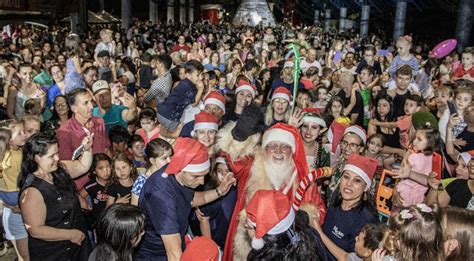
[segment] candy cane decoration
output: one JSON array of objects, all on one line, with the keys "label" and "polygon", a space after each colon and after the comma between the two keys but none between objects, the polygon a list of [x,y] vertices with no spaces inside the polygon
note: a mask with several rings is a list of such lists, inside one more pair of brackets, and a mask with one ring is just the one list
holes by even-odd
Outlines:
[{"label": "candy cane decoration", "polygon": [[329,167],[323,167],[312,171],[305,176],[303,180],[300,181],[294,200],[293,204],[293,208],[296,212],[298,210],[301,204],[304,197],[306,191],[313,182],[317,179],[321,177],[328,176],[332,173],[332,169]]}]

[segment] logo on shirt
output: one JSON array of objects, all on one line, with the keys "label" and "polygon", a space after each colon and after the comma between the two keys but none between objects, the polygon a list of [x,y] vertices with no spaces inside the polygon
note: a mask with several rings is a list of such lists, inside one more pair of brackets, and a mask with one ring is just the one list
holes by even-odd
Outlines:
[{"label": "logo on shirt", "polygon": [[342,239],[344,237],[344,233],[341,232],[337,226],[334,226],[332,230],[332,234],[336,236],[337,238]]}]

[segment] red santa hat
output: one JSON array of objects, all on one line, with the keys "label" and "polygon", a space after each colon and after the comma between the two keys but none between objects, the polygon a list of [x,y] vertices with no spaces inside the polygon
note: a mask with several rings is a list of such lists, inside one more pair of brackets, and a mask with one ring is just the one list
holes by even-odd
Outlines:
[{"label": "red santa hat", "polygon": [[345,129],[349,126],[345,124],[335,121],[333,121],[331,125],[327,134],[327,137],[332,146],[331,149],[331,153],[335,153],[340,142],[345,132]]},{"label": "red santa hat", "polygon": [[273,102],[273,100],[278,98],[286,100],[288,102],[290,102],[291,98],[291,93],[287,88],[283,87],[279,87],[275,89],[272,95],[271,99]]},{"label": "red santa hat", "polygon": [[210,165],[207,148],[198,141],[194,139],[190,138],[178,138],[173,148],[174,154],[170,162],[165,170],[162,175],[163,178],[167,178],[168,174],[173,175],[179,173],[180,171],[195,172],[199,172],[207,170],[210,168]]},{"label": "red santa hat", "polygon": [[363,142],[363,144],[365,144],[367,139],[367,136],[365,130],[361,127],[357,125],[353,125],[345,129],[344,134],[351,133],[355,134],[360,137],[360,138]]},{"label": "red santa hat", "polygon": [[194,127],[193,131],[204,129],[218,130],[218,118],[213,115],[207,112],[203,111],[201,111],[195,115],[195,120]]},{"label": "red santa hat", "polygon": [[198,236],[193,239],[187,246],[181,257],[180,261],[191,261],[195,260],[210,261],[216,261],[220,260],[219,257],[219,250],[217,244],[211,239],[207,237],[202,236]]},{"label": "red santa hat", "polygon": [[303,179],[309,172],[309,170],[304,149],[304,145],[300,134],[298,130],[292,126],[284,123],[277,123],[267,130],[264,134],[262,140],[262,146],[263,148],[271,142],[275,141],[287,143],[291,146],[293,154],[293,159],[298,175],[299,180]]},{"label": "red santa hat", "polygon": [[348,159],[343,169],[343,171],[349,171],[353,172],[359,176],[364,180],[368,187],[372,186],[371,185],[371,181],[374,176],[377,166],[377,160],[368,157],[362,156],[356,153],[353,153]]},{"label": "red santa hat", "polygon": [[304,114],[302,121],[303,120],[304,123],[314,123],[322,127],[322,128],[326,128],[327,127],[326,123],[320,116],[321,114],[319,109],[315,108],[306,108],[302,110]]},{"label": "red santa hat", "polygon": [[264,244],[263,238],[266,234],[271,235],[276,235],[284,232],[290,229],[295,219],[295,213],[287,196],[277,190],[258,190],[251,198],[246,208],[247,218],[250,223],[255,227],[255,238],[252,239],[251,247],[257,250],[262,248]]},{"label": "red santa hat", "polygon": [[256,87],[250,83],[246,81],[242,80],[240,80],[237,85],[237,87],[235,90],[235,92],[236,94],[241,91],[245,90],[249,91],[252,95],[253,98],[255,98],[257,91]]},{"label": "red santa hat", "polygon": [[211,105],[215,105],[222,109],[225,114],[225,98],[220,92],[216,91],[211,91],[206,97],[204,101],[204,104],[205,106],[209,104]]}]

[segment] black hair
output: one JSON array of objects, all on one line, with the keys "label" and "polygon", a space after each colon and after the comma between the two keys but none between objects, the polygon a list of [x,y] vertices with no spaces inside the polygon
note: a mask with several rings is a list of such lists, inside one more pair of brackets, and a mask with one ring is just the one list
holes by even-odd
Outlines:
[{"label": "black hair", "polygon": [[417,106],[419,106],[419,107],[423,105],[423,101],[424,101],[422,97],[416,94],[412,94],[410,95],[405,99],[408,100],[416,102]]},{"label": "black hair", "polygon": [[98,71],[97,67],[95,66],[91,66],[87,67],[84,71],[83,74],[87,74],[89,71],[93,70]]},{"label": "black hair", "polygon": [[128,146],[131,148],[132,147],[134,143],[138,142],[145,143],[143,138],[139,135],[135,134],[133,135],[132,135],[129,141]]},{"label": "black hair", "polygon": [[315,76],[313,75],[318,75],[319,73],[319,69],[317,67],[313,66],[311,67],[309,67],[306,71],[304,75],[309,78],[310,77]]},{"label": "black hair", "polygon": [[361,70],[362,73],[363,70],[367,70],[369,74],[370,75],[374,75],[374,71],[375,72],[373,67],[369,65],[365,65],[367,66],[363,66]]},{"label": "black hair", "polygon": [[157,55],[156,58],[159,62],[163,64],[166,69],[169,70],[171,68],[172,64],[172,59],[169,55],[165,54],[159,54],[161,55]]},{"label": "black hair", "polygon": [[[386,122],[391,122],[395,120],[394,109],[393,99],[390,95],[386,94],[380,94],[382,95],[378,95],[375,102],[375,107],[377,107],[379,101],[382,100],[386,100],[390,105],[390,109],[385,119]],[[375,111],[375,118],[380,121],[382,121],[381,117],[376,108]]]},{"label": "black hair", "polygon": [[166,141],[160,138],[155,138],[157,139],[154,139],[149,142],[148,143],[145,148],[145,152],[148,166],[152,166],[149,160],[150,158],[154,158],[161,157],[164,153],[166,151],[171,151],[171,155],[169,156],[173,156],[173,149],[171,145]]},{"label": "black hair", "polygon": [[[301,210],[296,212],[294,225],[287,231],[276,235],[265,235],[263,238],[265,244],[263,248],[258,250],[252,249],[247,256],[247,260],[277,260],[281,261],[302,260],[310,260],[314,261],[321,260],[321,250],[314,246],[317,245],[315,237],[316,232],[313,228],[309,226],[309,218],[307,213]],[[288,233],[291,229],[290,233],[299,238],[297,242],[292,242],[289,233]]]},{"label": "black hair", "polygon": [[[378,217],[378,213],[376,209],[374,195],[370,192],[370,188],[368,188],[366,192],[365,191],[358,205],[353,208],[356,211],[362,212],[365,207],[374,217]],[[337,207],[341,206],[342,202],[342,197],[338,185],[336,189],[333,193],[328,203],[328,205],[333,207]]]},{"label": "black hair", "polygon": [[376,224],[372,223],[366,223],[362,228],[360,232],[363,232],[365,235],[364,242],[363,246],[368,249],[373,251],[379,248],[379,243],[383,240],[387,227],[385,224],[381,223]]},{"label": "black hair", "polygon": [[69,107],[71,107],[76,104],[75,103],[77,96],[86,94],[90,94],[89,93],[87,89],[79,88],[78,88],[73,90],[67,94],[67,100]]},{"label": "black hair", "polygon": [[129,133],[124,127],[118,125],[113,127],[109,130],[108,136],[111,143],[115,143],[117,144],[123,142],[127,143],[128,144],[131,138],[130,134]]},{"label": "black hair", "polygon": [[212,70],[205,73],[208,75],[209,80],[217,80],[218,78],[218,76],[214,70]]},{"label": "black hair", "polygon": [[146,52],[146,53],[143,54],[141,58],[142,61],[145,62],[151,62],[152,58],[152,55],[151,54]]},{"label": "black hair", "polygon": [[55,97],[53,103],[52,115],[51,119],[54,120],[59,120],[59,116],[56,110],[56,100],[60,98],[62,98],[66,100],[66,105],[68,108],[68,119],[72,117],[72,112],[69,105],[67,101],[67,97],[63,95],[59,95]]},{"label": "black hair", "polygon": [[[435,129],[431,126],[426,125],[416,129],[417,133],[419,131],[425,132],[425,134],[427,141],[426,148],[422,151],[421,151],[424,155],[429,156],[431,155],[438,150],[440,135],[437,129]],[[413,143],[413,139],[411,142]]]},{"label": "black hair", "polygon": [[249,71],[255,68],[259,68],[259,66],[256,60],[252,59],[248,59],[250,60],[246,60],[244,67],[245,72],[246,71]]},{"label": "black hair", "polygon": [[196,71],[200,72],[204,71],[204,68],[200,61],[194,60],[189,60],[191,61],[187,61],[184,65],[185,71],[187,74],[190,74]]},{"label": "black hair", "polygon": [[112,167],[112,160],[107,154],[103,153],[97,153],[93,155],[93,159],[91,167],[89,173],[89,177],[92,179],[96,177],[96,173],[95,170],[97,166],[97,164],[101,161],[108,161],[111,167]]},{"label": "black hair", "polygon": [[111,252],[117,255],[119,261],[132,260],[133,248],[137,245],[140,235],[144,230],[145,216],[141,209],[135,206],[127,204],[114,204],[103,212],[97,224],[96,230],[98,246],[95,260],[110,260],[110,256],[103,256],[104,254],[108,254]]},{"label": "black hair", "polygon": [[[36,161],[35,156],[43,156],[47,154],[49,148],[54,145],[57,145],[57,140],[54,135],[50,135],[43,133],[36,133],[29,138],[26,142],[23,149],[23,159],[21,169],[21,175],[19,178],[19,186],[23,191],[28,184],[32,180],[28,179],[29,175],[37,171],[39,166]],[[55,188],[64,193],[76,193],[76,188],[75,184],[68,173],[62,168],[61,164],[58,163],[58,168],[52,173],[53,180],[53,184]]]},{"label": "black hair", "polygon": [[149,107],[145,107],[139,114],[138,120],[139,118],[140,122],[142,119],[147,119],[156,120],[156,112],[153,108]]}]

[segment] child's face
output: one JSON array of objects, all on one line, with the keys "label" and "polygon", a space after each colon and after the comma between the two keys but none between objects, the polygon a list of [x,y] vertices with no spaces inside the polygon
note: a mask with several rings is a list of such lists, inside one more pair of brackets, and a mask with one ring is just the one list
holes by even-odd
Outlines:
[{"label": "child's face", "polygon": [[473,62],[473,57],[471,53],[463,53],[461,58],[461,62],[462,62],[464,68],[470,68],[472,66]]},{"label": "child's face", "polygon": [[396,45],[398,53],[400,56],[404,56],[409,54],[409,50],[410,48],[407,42],[403,41],[398,41]]},{"label": "child's face", "polygon": [[374,55],[373,51],[365,51],[364,54],[364,58],[366,62],[370,64],[372,63],[374,59]]},{"label": "child's face", "polygon": [[186,73],[186,78],[188,78],[191,82],[195,84],[198,83],[198,82],[203,80],[203,73],[200,71],[195,71],[191,73]]},{"label": "child's face", "polygon": [[131,149],[134,157],[136,157],[140,158],[144,157],[144,152],[145,144],[142,142],[135,142],[134,144],[133,142]]},{"label": "child's face", "polygon": [[367,149],[369,153],[373,154],[377,154],[382,151],[383,145],[382,146],[382,142],[378,137],[371,139],[368,145]]},{"label": "child's face", "polygon": [[404,109],[405,114],[407,115],[411,115],[416,112],[418,111],[419,107],[417,104],[417,102],[410,100],[407,99],[405,102]]},{"label": "child's face", "polygon": [[227,86],[227,81],[225,77],[220,77],[219,80],[219,87],[223,88]]},{"label": "child's face", "polygon": [[217,179],[218,177],[219,182],[222,182],[225,176],[229,171],[229,170],[226,164],[223,164],[221,163],[216,165]]},{"label": "child's face", "polygon": [[439,94],[436,97],[436,104],[438,108],[441,108],[447,106],[448,102],[450,99],[451,98],[447,92],[443,91],[437,93]]},{"label": "child's face", "polygon": [[466,93],[459,93],[458,95],[457,93],[455,100],[456,108],[459,110],[463,110],[467,108],[471,103],[472,101],[472,97],[470,94]]},{"label": "child's face", "polygon": [[403,90],[407,89],[412,78],[410,75],[406,75],[400,74],[396,76],[396,85],[398,89]]},{"label": "child's face", "polygon": [[26,136],[24,132],[24,129],[23,124],[17,124],[13,126],[12,133],[10,141],[10,145],[17,146],[22,146],[24,145],[26,140]]},{"label": "child's face", "polygon": [[330,109],[331,109],[332,114],[336,114],[340,115],[342,110],[342,104],[339,102],[333,102]]},{"label": "child's face", "polygon": [[152,159],[152,164],[159,169],[160,169],[171,161],[172,150],[167,150],[160,156],[156,158],[155,157],[153,161]]},{"label": "child's face", "polygon": [[369,71],[364,69],[364,70],[361,71],[360,75],[360,79],[362,83],[369,83],[367,82],[372,81],[372,76],[374,75],[372,75],[368,72]]},{"label": "child's face", "polygon": [[322,101],[326,100],[327,96],[327,90],[325,89],[319,89],[318,92],[318,98],[321,102]]},{"label": "child's face", "polygon": [[211,147],[214,143],[215,142],[216,130],[208,129],[198,129],[200,130],[196,130],[196,139],[202,144],[207,147]]},{"label": "child's face", "polygon": [[184,68],[180,68],[179,71],[179,79],[182,80],[186,78],[185,68],[184,70]]},{"label": "child's face", "polygon": [[157,123],[156,121],[157,120],[144,118],[140,120],[140,124],[143,129],[147,132],[149,132],[153,131],[156,127]]},{"label": "child's face", "polygon": [[372,251],[365,247],[364,248],[365,238],[365,232],[361,231],[356,238],[355,246],[354,251],[358,256],[365,258],[369,257],[372,253]]},{"label": "child's face", "polygon": [[310,97],[306,94],[299,94],[298,93],[296,102],[298,107],[301,108],[307,108],[309,105],[310,101]]},{"label": "child's face", "polygon": [[114,168],[115,174],[119,180],[127,180],[130,176],[130,175],[132,168],[127,162],[123,161],[118,161],[118,160],[114,162]]},{"label": "child's face", "polygon": [[422,152],[423,151],[427,148],[428,144],[428,141],[426,135],[427,134],[422,131],[416,131],[415,137],[413,141],[413,149],[418,152]]},{"label": "child's face", "polygon": [[121,152],[125,152],[127,150],[128,146],[127,147],[127,142],[122,142],[116,143],[114,142],[112,143],[113,147],[115,153]]},{"label": "child's face", "polygon": [[469,179],[469,171],[468,166],[460,156],[457,162],[458,163],[455,170],[456,174],[456,177],[462,179]]},{"label": "child's face", "polygon": [[102,160],[98,162],[95,168],[95,173],[97,177],[104,180],[108,180],[111,174],[111,167],[109,161],[105,160]]}]

